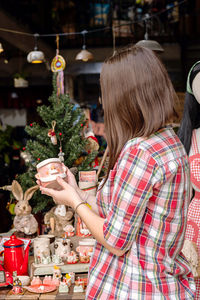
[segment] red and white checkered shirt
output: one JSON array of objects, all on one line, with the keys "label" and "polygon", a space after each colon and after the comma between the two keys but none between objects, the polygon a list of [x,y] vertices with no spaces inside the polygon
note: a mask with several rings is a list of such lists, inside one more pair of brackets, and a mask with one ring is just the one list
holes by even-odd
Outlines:
[{"label": "red and white checkered shirt", "polygon": [[147,138],[134,138],[126,143],[105,185],[97,194],[97,200],[100,216],[105,218],[103,230],[104,237],[108,244],[117,249],[126,250],[125,254],[119,257],[113,254],[97,242],[91,260],[88,277],[88,284],[86,295],[86,300],[95,299],[145,300],[180,299],[194,299],[195,289],[194,280],[187,262],[180,252],[182,247],[185,233],[187,211],[190,199],[190,183],[188,158],[182,145],[170,126],[161,130]]}]

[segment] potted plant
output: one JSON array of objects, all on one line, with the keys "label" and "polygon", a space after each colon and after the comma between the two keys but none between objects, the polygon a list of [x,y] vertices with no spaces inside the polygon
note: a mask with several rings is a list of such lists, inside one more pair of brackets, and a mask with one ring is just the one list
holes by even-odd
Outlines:
[{"label": "potted plant", "polygon": [[14,87],[18,88],[22,87],[25,88],[23,87],[28,87],[28,81],[25,79],[26,75],[24,73],[20,72],[21,73],[16,73],[14,76]]}]

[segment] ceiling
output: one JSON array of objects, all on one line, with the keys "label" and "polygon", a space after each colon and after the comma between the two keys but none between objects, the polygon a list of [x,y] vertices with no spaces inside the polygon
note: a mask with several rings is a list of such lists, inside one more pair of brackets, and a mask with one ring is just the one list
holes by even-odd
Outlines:
[{"label": "ceiling", "polygon": [[[30,80],[31,79],[33,85],[49,84],[51,77],[50,65],[53,58],[56,54],[56,34],[61,33],[83,31],[88,23],[89,1],[82,1],[81,6],[79,5],[79,1],[47,0],[40,1],[28,0],[21,0],[17,1],[7,0],[0,0],[0,41],[3,45],[4,51],[0,56],[0,86],[9,86],[13,84],[13,78],[16,73],[21,73]],[[68,65],[73,64],[75,60],[75,56],[79,51],[83,43],[83,36],[81,35],[65,36],[60,37],[59,42],[60,54],[64,56]],[[39,35],[50,34],[54,34],[54,36],[40,37],[37,40],[38,48],[44,52],[47,63],[33,66],[27,62],[27,54],[34,49],[35,43],[34,34],[39,32]],[[87,42],[87,46],[94,48],[99,47],[99,42],[106,46],[106,38],[111,33],[105,33],[101,39],[92,37],[88,33]],[[101,61],[105,58],[101,51],[101,55],[94,56],[96,61]],[[107,44],[110,47],[113,41],[109,38]],[[112,50],[108,50],[109,56]],[[28,33],[26,35],[19,33]]]},{"label": "ceiling", "polygon": [[[112,17],[110,14],[106,25],[110,29],[103,31],[97,31],[102,28],[91,24],[91,3],[96,2],[108,3],[113,10],[116,5],[121,7],[122,11],[127,11],[127,7],[135,1],[131,0],[117,0],[113,1],[109,0],[102,1],[72,0],[20,0],[16,1],[10,0],[0,0],[0,40],[5,51],[0,54],[0,87],[13,86],[13,78],[16,73],[21,73],[25,75],[32,86],[50,85],[52,76],[49,66],[56,53],[56,34],[60,33],[63,34],[71,32],[81,32],[86,29],[90,31],[97,29],[95,34],[89,33],[86,38],[87,48],[94,53],[95,63],[101,63],[107,56],[111,55],[113,50],[112,27]],[[75,62],[75,56],[79,51],[83,44],[83,38],[81,34],[66,36],[60,36],[59,43],[60,49],[60,53],[65,59],[67,63],[66,74],[72,72],[73,76],[75,71],[86,73],[87,71],[92,69],[91,65],[87,68],[80,65]],[[180,42],[180,36],[177,37],[173,31],[171,36],[159,36],[156,38],[162,42],[167,43],[165,48],[167,49],[163,57],[175,61],[177,58],[177,51],[182,45]],[[42,36],[38,37],[38,48],[44,52],[47,63],[43,64],[33,65],[27,62],[27,54],[33,50],[35,43],[34,36],[35,32],[40,34],[38,35],[51,34],[55,35],[46,37]],[[116,39],[117,46],[122,46],[134,42],[133,34],[128,37]],[[189,17],[188,12],[192,14],[194,9],[198,8],[195,4],[196,0],[188,1],[192,6],[188,8],[188,11],[181,8],[180,13],[185,14]],[[184,24],[184,33],[190,24],[188,20],[184,18],[182,24],[180,19],[179,31]],[[170,2],[170,1],[159,0],[153,2],[157,2],[161,7],[161,3]],[[194,27],[190,27],[191,37],[195,32]],[[170,47],[172,50],[175,42],[176,51],[170,51]],[[190,16],[194,19],[194,15]],[[19,33],[27,33],[25,35]],[[168,46],[172,43],[172,47]]]}]

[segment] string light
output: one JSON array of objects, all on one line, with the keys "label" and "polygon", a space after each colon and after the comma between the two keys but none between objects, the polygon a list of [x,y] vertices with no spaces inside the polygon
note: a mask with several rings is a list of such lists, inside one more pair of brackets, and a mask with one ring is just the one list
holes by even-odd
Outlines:
[{"label": "string light", "polygon": [[37,64],[39,63],[43,63],[45,59],[44,54],[42,51],[38,51],[37,43],[37,39],[39,36],[40,35],[36,33],[35,35],[34,33],[35,40],[35,44],[34,51],[32,51],[28,54],[27,59],[27,60],[29,63],[33,63]]},{"label": "string light", "polygon": [[77,60],[81,60],[85,62],[86,62],[93,59],[93,54],[86,49],[86,42],[85,35],[89,32],[85,30],[83,32],[82,30],[83,39],[83,43],[82,50],[77,54],[75,59]]},{"label": "string light", "polygon": [[[85,34],[94,33],[102,31],[112,30],[113,34],[114,33],[114,29],[124,26],[128,26],[129,25],[138,23],[138,21],[132,21],[130,22],[125,23],[117,25],[116,25],[113,27],[108,26],[106,27],[101,28],[88,31],[75,32],[65,33],[45,34],[34,34],[12,30],[0,27],[0,31],[8,32],[10,33],[24,35],[28,36],[32,36],[36,38],[41,37],[50,37],[61,36],[80,35],[85,36]],[[143,20],[144,22],[156,16],[163,14],[172,9],[172,7],[167,7],[169,8],[164,9],[145,18],[143,18]],[[32,62],[31,57],[33,54],[29,56],[28,54],[29,60],[28,61],[32,63],[40,63],[44,61],[45,60],[43,52],[36,49],[33,50],[32,53],[39,52],[40,52],[41,55],[39,61],[35,60],[33,60]],[[187,2],[188,2],[188,0],[184,0],[180,2],[179,2],[176,4],[174,4],[173,8],[178,7]],[[1,46],[2,46],[0,42],[0,53],[1,51]],[[28,53],[30,54],[32,52]],[[82,33],[85,32],[84,34]],[[42,55],[43,53],[43,57]]]},{"label": "string light", "polygon": [[1,42],[0,44],[0,52],[1,54],[4,50]]},{"label": "string light", "polygon": [[136,45],[151,49],[153,51],[158,52],[156,53],[160,53],[164,52],[164,50],[158,42],[154,40],[149,40],[148,36],[148,32],[147,27],[148,20],[146,20],[145,23],[145,31],[144,40],[140,40],[140,41],[136,43]]}]

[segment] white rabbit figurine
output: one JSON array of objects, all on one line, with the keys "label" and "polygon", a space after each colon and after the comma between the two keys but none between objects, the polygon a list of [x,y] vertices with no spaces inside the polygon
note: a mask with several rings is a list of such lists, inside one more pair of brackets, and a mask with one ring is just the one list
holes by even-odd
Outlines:
[{"label": "white rabbit figurine", "polygon": [[13,180],[11,188],[12,193],[17,201],[18,201],[15,207],[15,212],[16,216],[14,218],[14,223],[13,223],[16,230],[24,233],[28,235],[31,235],[37,232],[38,228],[38,224],[35,218],[31,213],[32,208],[30,206],[28,201],[30,200],[34,193],[39,187],[38,185],[34,186],[30,188],[23,194],[23,192],[20,184],[15,180]]}]

